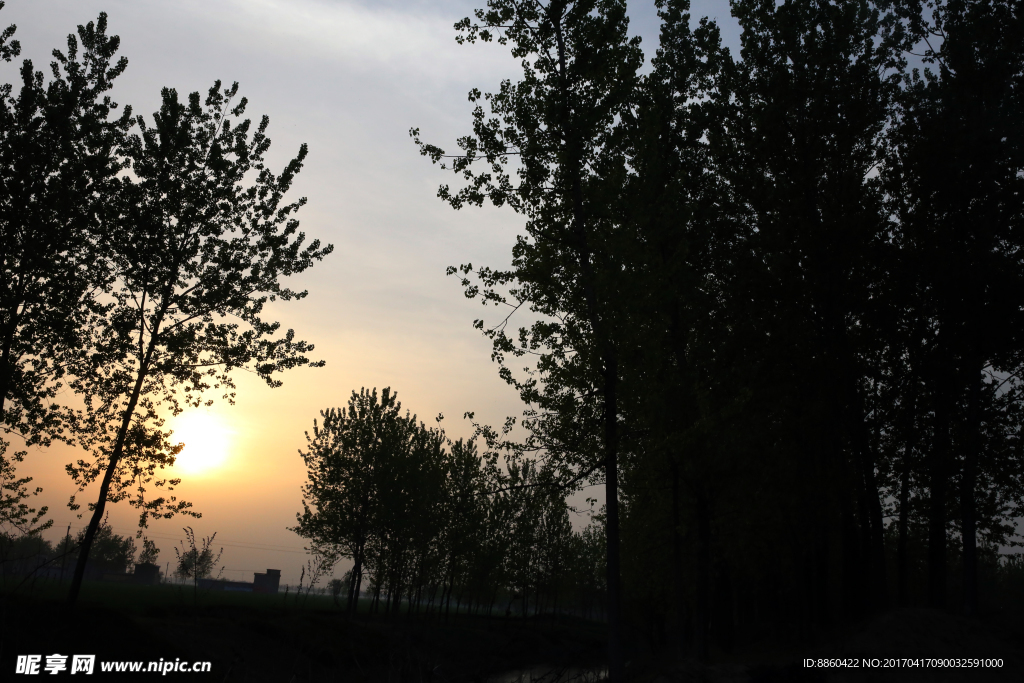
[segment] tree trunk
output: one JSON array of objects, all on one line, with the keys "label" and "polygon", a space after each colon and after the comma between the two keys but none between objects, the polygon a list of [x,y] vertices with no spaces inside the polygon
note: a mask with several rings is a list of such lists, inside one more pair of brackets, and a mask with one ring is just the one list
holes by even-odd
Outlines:
[{"label": "tree trunk", "polygon": [[876,608],[884,607],[887,601],[887,584],[885,562],[883,514],[875,472],[875,462],[866,421],[864,402],[857,387],[858,379],[853,352],[844,326],[836,324],[836,332],[842,352],[840,360],[845,394],[841,410],[859,474],[860,485],[858,499],[859,514],[863,532],[861,537],[863,546],[862,557],[869,571],[869,604]]},{"label": "tree trunk", "polygon": [[968,398],[966,431],[964,443],[964,468],[961,480],[961,516],[963,579],[963,607],[965,616],[973,616],[977,611],[977,550],[976,527],[976,505],[975,492],[980,444],[980,405],[984,363],[975,359],[968,367]]},{"label": "tree trunk", "polygon": [[363,571],[362,567],[363,561],[362,550],[360,549],[356,556],[353,568],[352,581],[350,587],[350,596],[348,613],[350,617],[354,617],[358,611],[358,603],[361,587],[361,583]]},{"label": "tree trunk", "polygon": [[[940,385],[936,393],[934,440],[931,456],[930,477],[930,489],[931,499],[929,524],[928,573],[928,605],[933,608],[943,608],[945,604],[946,582],[946,546],[948,465],[950,446],[950,393],[947,388],[948,378],[940,375],[939,380]],[[944,373],[947,368],[941,367],[939,373]]]},{"label": "tree trunk", "polygon": [[717,634],[716,640],[727,654],[732,654],[735,642],[735,598],[730,569],[726,564],[720,564],[718,571],[719,581],[715,588],[717,606],[715,611],[718,616],[715,620]]},{"label": "tree trunk", "polygon": [[844,620],[847,624],[861,615],[863,598],[862,593],[863,584],[862,575],[861,543],[850,502],[843,496],[840,503],[842,568],[841,585]]},{"label": "tree trunk", "polygon": [[[454,570],[450,565],[449,570],[448,584],[445,592],[442,593],[442,600],[445,604],[444,619],[446,623],[449,621],[450,607],[454,581]],[[447,597],[444,596],[446,591]]]},{"label": "tree trunk", "polygon": [[609,652],[609,682],[620,683],[625,680],[622,640],[619,520],[617,456],[618,435],[617,430],[617,363],[613,353],[609,353],[606,359],[604,396],[606,464],[606,522]]},{"label": "tree trunk", "polygon": [[815,551],[815,594],[814,598],[815,610],[814,617],[817,627],[816,631],[820,632],[831,625],[829,598],[829,583],[830,555],[829,528],[823,523],[820,529]]},{"label": "tree trunk", "polygon": [[695,636],[698,660],[708,662],[710,654],[710,590],[711,550],[710,507],[706,492],[699,490],[696,499],[696,509],[698,544],[697,557],[696,618]]},{"label": "tree trunk", "polygon": [[672,493],[671,510],[672,567],[671,572],[671,609],[674,616],[673,633],[671,637],[675,645],[676,654],[682,656],[683,626],[683,609],[682,546],[682,536],[680,532],[681,497],[680,477],[678,464],[673,456],[673,460],[671,464]]},{"label": "tree trunk", "polygon": [[606,481],[606,535],[608,604],[607,611],[609,632],[608,641],[608,671],[610,683],[622,683],[625,679],[622,639],[618,493],[617,479],[618,417],[617,394],[617,359],[613,341],[600,314],[587,231],[588,227],[583,203],[581,171],[582,150],[573,115],[572,92],[567,72],[562,16],[550,16],[557,45],[561,102],[561,136],[568,152],[565,167],[567,173],[569,198],[572,208],[572,225],[589,323],[601,356],[603,381],[605,467]]},{"label": "tree trunk", "polygon": [[853,412],[855,439],[858,460],[861,467],[863,483],[863,494],[867,509],[865,523],[867,534],[867,559],[871,574],[871,595],[870,604],[877,608],[885,608],[887,601],[887,584],[885,559],[883,515],[875,471],[874,457],[867,436],[867,426],[864,419],[863,407],[857,394],[858,405]]},{"label": "tree trunk", "polygon": [[908,445],[901,474],[899,501],[900,508],[898,524],[897,559],[897,585],[898,601],[901,606],[909,606],[908,559],[909,508],[910,483],[909,478],[910,471],[909,464],[910,446]]},{"label": "tree trunk", "polygon": [[67,601],[68,608],[73,608],[79,594],[91,546],[102,520],[112,478],[123,452],[128,431],[141,394],[142,388],[148,373],[166,306],[166,303],[152,323],[150,339],[145,353],[141,359],[136,379],[116,437],[115,444],[102,480],[97,503],[79,551],[74,574]]}]

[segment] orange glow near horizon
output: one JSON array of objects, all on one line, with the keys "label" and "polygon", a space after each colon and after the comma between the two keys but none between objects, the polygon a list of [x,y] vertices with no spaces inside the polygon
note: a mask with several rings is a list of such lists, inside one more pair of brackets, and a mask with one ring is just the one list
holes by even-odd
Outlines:
[{"label": "orange glow near horizon", "polygon": [[212,474],[227,464],[232,448],[232,442],[235,433],[227,427],[223,418],[215,414],[206,412],[186,412],[173,420],[170,426],[173,430],[171,443],[182,443],[186,445],[176,459],[173,469],[185,475],[200,476]]}]

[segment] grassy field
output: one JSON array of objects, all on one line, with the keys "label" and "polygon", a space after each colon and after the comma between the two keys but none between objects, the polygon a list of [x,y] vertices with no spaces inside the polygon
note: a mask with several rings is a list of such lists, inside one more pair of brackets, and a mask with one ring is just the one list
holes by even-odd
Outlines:
[{"label": "grassy field", "polygon": [[[97,583],[84,584],[78,608],[67,613],[62,602],[65,590],[55,583],[37,585],[32,591],[4,595],[0,647],[0,680],[14,670],[18,654],[97,654],[97,661],[125,660],[150,661],[211,661],[210,674],[167,674],[173,678],[226,681],[483,681],[507,679],[508,672],[541,668],[577,670],[600,667],[604,646],[604,624],[567,617],[508,619],[455,614],[446,621],[433,616],[387,620],[362,613],[355,620],[344,617],[329,597],[313,595],[297,599],[295,594],[262,595],[253,593],[200,591],[196,597],[190,585],[141,586]],[[108,674],[110,680],[144,680],[161,674]]]},{"label": "grassy field", "polygon": [[[190,585],[139,586],[104,583],[85,583],[78,607],[71,613],[64,608],[65,585],[45,582],[0,594],[0,680],[10,680],[18,654],[96,654],[98,661],[210,661],[209,674],[169,673],[170,678],[232,682],[344,682],[519,683],[542,680],[546,683],[591,683],[599,678],[603,663],[605,624],[566,616],[494,618],[454,613],[447,621],[436,616],[388,619],[368,614],[368,600],[355,619],[347,619],[328,596],[296,597],[295,593],[268,595],[200,590],[196,595]],[[814,636],[815,645],[781,628],[734,652],[715,652],[709,665],[655,653],[634,644],[630,656],[631,680],[640,683],[699,681],[719,682],[832,681],[839,683],[866,681],[1024,681],[1024,620],[1018,610],[999,610],[974,620],[925,609],[895,609],[833,633]],[[901,658],[1000,657],[1003,667],[981,671],[960,669],[810,670],[800,665],[804,658]],[[152,680],[165,677],[158,673],[97,675],[85,680]]]}]

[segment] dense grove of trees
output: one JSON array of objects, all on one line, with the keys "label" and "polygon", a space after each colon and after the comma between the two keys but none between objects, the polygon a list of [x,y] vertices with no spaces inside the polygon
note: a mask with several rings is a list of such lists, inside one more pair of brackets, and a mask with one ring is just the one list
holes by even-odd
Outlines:
[{"label": "dense grove of trees", "polygon": [[[7,588],[28,581],[55,577],[60,571],[70,578],[87,531],[84,527],[74,536],[67,535],[56,544],[51,543],[38,534],[0,534],[0,579]],[[115,533],[105,518],[96,532],[88,560],[88,566],[93,575],[131,573],[136,562],[153,562],[160,552],[149,538],[143,538],[141,552],[133,537]]]},{"label": "dense grove of trees", "polygon": [[308,482],[304,487],[304,509],[294,530],[310,541],[317,550],[350,558],[354,562],[343,589],[349,614],[355,612],[357,595],[369,595],[373,613],[448,616],[452,610],[491,614],[531,614],[553,610],[597,617],[604,609],[603,540],[595,524],[574,532],[562,490],[551,487],[535,461],[508,456],[500,468],[497,454],[479,455],[474,441],[450,441],[440,427],[428,428],[408,412],[403,415],[395,393],[386,387],[381,393],[364,389],[352,395],[346,407],[322,411],[302,455],[308,470]]},{"label": "dense grove of trees", "polygon": [[[506,316],[475,325],[492,339],[502,375],[528,404],[522,452],[534,453],[565,487],[588,481],[606,483],[611,678],[621,681],[623,628],[690,646],[697,655],[781,623],[806,633],[898,603],[978,610],[980,571],[995,567],[997,548],[1011,542],[1024,497],[1021,431],[1024,403],[1024,20],[1019,3],[996,0],[894,1],[736,0],[730,5],[743,33],[739,55],[722,46],[716,22],[690,18],[686,0],[658,0],[662,37],[650,71],[642,74],[638,40],[628,36],[623,0],[494,1],[457,25],[460,42],[499,41],[522,61],[523,75],[488,95],[473,89],[472,133],[459,139],[455,156],[413,135],[423,154],[458,174],[460,187],[442,186],[438,195],[455,209],[487,202],[510,206],[527,220],[507,270],[455,267],[468,296],[534,317],[515,333]],[[525,375],[518,368],[529,357],[536,363]]]}]

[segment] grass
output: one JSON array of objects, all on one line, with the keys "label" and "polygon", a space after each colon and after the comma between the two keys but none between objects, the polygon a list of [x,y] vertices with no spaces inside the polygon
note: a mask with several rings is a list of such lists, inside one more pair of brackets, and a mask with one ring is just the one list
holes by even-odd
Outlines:
[{"label": "grass", "polygon": [[189,680],[246,681],[448,681],[452,683],[488,680],[500,674],[539,666],[599,668],[604,650],[604,624],[568,617],[494,618],[465,614],[453,615],[447,622],[435,616],[389,619],[365,614],[369,601],[362,601],[362,613],[354,619],[345,618],[330,598],[311,594],[296,601],[295,593],[270,595],[200,590],[194,606],[191,585],[142,586],[110,583],[85,583],[76,609],[69,614],[62,605],[67,587],[53,582],[36,584],[31,590],[4,594],[0,643],[0,671],[13,671],[17,654],[97,654],[97,660],[163,660],[212,661],[211,675],[176,674]]},{"label": "grass", "polygon": [[[169,674],[171,678],[233,682],[353,682],[512,683],[511,671],[600,670],[604,656],[606,624],[565,616],[495,618],[461,613],[446,621],[436,616],[388,619],[368,614],[369,600],[363,600],[358,618],[347,619],[328,597],[314,595],[296,600],[296,593],[268,595],[200,590],[194,603],[191,585],[142,586],[108,583],[85,583],[77,610],[69,613],[63,607],[66,585],[43,582],[0,595],[0,673],[13,671],[16,654],[96,654],[99,660],[174,661],[211,661],[210,675]],[[1024,681],[1024,624],[1020,610],[1006,608],[973,619],[925,609],[895,609],[820,637],[812,647],[782,630],[730,653],[717,652],[709,666],[665,655],[630,656],[634,682],[763,680],[910,681],[957,680]],[[802,669],[802,658],[887,657],[1002,657],[1003,669],[980,671],[893,670],[824,672]],[[131,680],[123,674],[109,676],[113,680]]]}]

